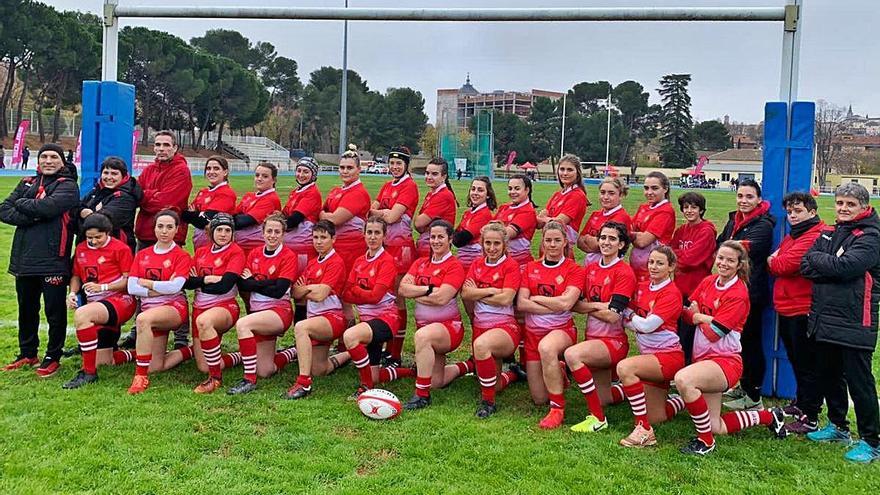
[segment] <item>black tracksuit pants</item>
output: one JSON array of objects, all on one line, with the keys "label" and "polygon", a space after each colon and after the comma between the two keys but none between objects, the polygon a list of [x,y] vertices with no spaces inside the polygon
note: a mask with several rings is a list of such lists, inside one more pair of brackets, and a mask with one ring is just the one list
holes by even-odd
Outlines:
[{"label": "black tracksuit pants", "polygon": [[788,316],[778,315],[778,322],[779,335],[785,346],[787,355],[793,369],[797,385],[796,404],[810,421],[817,421],[823,400],[821,377],[818,372],[819,360],[815,339],[807,336],[807,315]]},{"label": "black tracksuit pants", "polygon": [[880,409],[871,365],[872,361],[873,351],[863,350],[832,343],[818,342],[816,346],[818,356],[818,372],[822,381],[824,395],[828,408],[828,416],[830,421],[841,429],[849,430],[849,423],[847,419],[848,407],[848,391],[853,400],[859,436],[874,448],[880,446]]},{"label": "black tracksuit pants", "polygon": [[18,315],[20,353],[22,357],[32,358],[37,357],[40,342],[39,337],[40,311],[41,307],[40,300],[42,295],[45,315],[48,325],[48,341],[46,356],[60,361],[66,337],[67,317],[66,299],[69,278],[65,276],[51,276],[37,275],[35,276],[16,276],[15,283],[19,310]]},{"label": "black tracksuit pants", "polygon": [[746,393],[751,400],[756,401],[761,398],[761,390],[766,368],[766,363],[763,349],[762,336],[762,319],[765,306],[765,302],[751,300],[751,308],[743,329],[741,339],[743,366],[743,374],[740,382],[742,390]]}]

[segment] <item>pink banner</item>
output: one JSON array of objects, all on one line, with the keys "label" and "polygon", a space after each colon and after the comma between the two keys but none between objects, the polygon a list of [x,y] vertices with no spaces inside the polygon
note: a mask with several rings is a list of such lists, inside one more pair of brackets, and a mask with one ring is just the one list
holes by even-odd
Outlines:
[{"label": "pink banner", "polygon": [[82,141],[82,132],[80,131],[77,141],[74,158],[74,164],[79,167],[81,163]]},{"label": "pink banner", "polygon": [[511,166],[513,163],[517,155],[517,153],[515,150],[510,152],[507,158],[505,166],[506,171],[509,171]]},{"label": "pink banner", "polygon": [[[14,142],[12,159],[9,167],[13,167],[22,163],[22,154],[26,134],[29,128],[30,122],[29,120],[22,120],[15,136]],[[26,164],[24,164],[25,168]]]},{"label": "pink banner", "polygon": [[141,133],[140,129],[136,129],[133,131],[132,142],[132,169],[133,167],[133,163],[136,157],[137,153],[137,144],[140,138]]}]

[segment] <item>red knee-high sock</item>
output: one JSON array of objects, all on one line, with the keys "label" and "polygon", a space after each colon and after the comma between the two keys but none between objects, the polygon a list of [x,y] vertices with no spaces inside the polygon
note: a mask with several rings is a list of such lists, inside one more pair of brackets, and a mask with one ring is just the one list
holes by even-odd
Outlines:
[{"label": "red knee-high sock", "polygon": [[651,429],[647,414],[647,404],[644,386],[640,380],[634,384],[622,387],[629,402],[634,418],[634,423],[637,424],[641,423],[643,428],[647,429]]},{"label": "red knee-high sock", "polygon": [[182,347],[178,349],[181,354],[182,358],[182,362],[191,359],[193,355],[193,350],[192,346],[185,346],[187,347]]},{"label": "red knee-high sock", "polygon": [[508,387],[509,385],[518,381],[518,375],[512,371],[508,370],[503,372],[499,375],[499,379],[501,384],[500,388],[497,389],[496,392],[502,391]]},{"label": "red knee-high sock", "polygon": [[622,384],[616,383],[611,385],[610,392],[611,390],[611,404],[617,404],[623,402],[626,398]]},{"label": "red knee-high sock", "polygon": [[457,377],[463,376],[469,373],[473,373],[476,368],[473,359],[469,358],[467,360],[455,363],[458,373]]},{"label": "red knee-high sock", "polygon": [[278,352],[277,351],[274,357],[274,362],[278,371],[283,370],[286,365],[295,360],[297,356],[297,352],[295,347],[291,347]]},{"label": "red knee-high sock", "polygon": [[113,365],[119,365],[130,362],[135,360],[136,354],[134,350],[119,350],[113,352]]},{"label": "red knee-high sock", "polygon": [[149,368],[152,358],[152,354],[136,354],[136,375],[144,376],[148,375]]},{"label": "red knee-high sock", "polygon": [[566,363],[563,361],[559,361],[560,371],[562,377],[563,383],[563,389],[567,389],[570,385],[570,380],[568,376]]},{"label": "red knee-high sock", "polygon": [[430,397],[431,385],[431,376],[423,377],[417,375],[415,384],[416,388],[415,392],[417,396],[426,398]]},{"label": "red knee-high sock", "polygon": [[565,409],[565,399],[563,393],[556,394],[552,393],[548,393],[549,404],[552,409]]},{"label": "red knee-high sock", "polygon": [[240,365],[242,362],[242,356],[240,352],[236,351],[231,353],[223,354],[221,356],[224,368],[231,368]]},{"label": "red knee-high sock", "polygon": [[222,367],[221,350],[220,348],[221,342],[219,337],[215,337],[210,339],[201,340],[201,345],[202,351],[209,369],[209,375],[213,378],[220,380],[222,377]]},{"label": "red knee-high sock", "polygon": [[83,371],[88,374],[92,375],[96,374],[96,358],[98,343],[98,326],[90,326],[76,331],[76,334],[82,354]]},{"label": "red knee-high sock", "polygon": [[239,348],[241,353],[244,370],[244,379],[256,384],[257,378],[256,372],[257,368],[257,348],[256,341],[254,337],[248,338],[239,338]]},{"label": "red knee-high sock", "polygon": [[415,376],[415,372],[412,368],[392,367],[384,367],[379,369],[378,382],[381,383],[387,383],[399,379]]},{"label": "red knee-high sock", "polygon": [[387,345],[387,350],[393,359],[399,360],[401,359],[402,351],[405,341],[408,315],[406,309],[398,309],[398,328],[391,340]]},{"label": "red knee-high sock", "polygon": [[669,396],[666,401],[665,406],[667,419],[670,420],[679,412],[685,408],[685,404],[683,399],[679,396]]},{"label": "red knee-high sock", "polygon": [[725,424],[728,434],[733,434],[747,428],[759,425],[768,425],[773,421],[772,413],[768,410],[760,411],[740,411],[730,412],[722,415],[721,419]]},{"label": "red knee-high sock", "polygon": [[369,389],[374,386],[368,353],[364,345],[360,344],[348,349],[352,361],[358,369],[360,377],[361,385]]},{"label": "red knee-high sock", "polygon": [[596,390],[592,374],[587,366],[583,366],[582,368],[572,371],[573,376],[581,392],[584,396],[591,414],[601,421],[605,421],[605,416],[599,396]]},{"label": "red knee-high sock", "polygon": [[484,359],[475,359],[475,365],[476,373],[478,377],[481,389],[481,397],[483,401],[494,404],[496,392],[496,387],[498,380],[498,376],[495,359],[491,357]]},{"label": "red knee-high sock", "polygon": [[711,429],[711,422],[710,415],[707,404],[703,396],[701,394],[695,401],[684,404],[691,416],[693,422],[696,429],[698,438],[707,446],[713,445],[715,441]]}]

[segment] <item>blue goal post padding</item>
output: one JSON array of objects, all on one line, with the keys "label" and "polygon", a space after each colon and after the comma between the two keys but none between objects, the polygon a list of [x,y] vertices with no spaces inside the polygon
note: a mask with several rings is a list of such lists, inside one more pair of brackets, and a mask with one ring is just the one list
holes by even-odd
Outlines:
[{"label": "blue goal post padding", "polygon": [[100,176],[100,167],[103,160],[110,156],[117,156],[126,161],[130,171],[132,170],[134,155],[132,143],[134,126],[135,92],[134,86],[125,83],[105,81],[84,81],[82,96],[82,128],[80,178],[80,191],[83,196],[92,190]]},{"label": "blue goal post padding", "polygon": [[[789,122],[788,105],[783,102],[769,102],[765,105],[762,196],[771,203],[771,211],[777,221],[774,233],[774,249],[788,231],[785,211],[782,205],[782,200],[786,193],[796,191],[809,192],[811,187],[814,135],[815,102],[794,102],[791,107],[791,118]],[[767,365],[762,390],[763,394],[792,399],[796,394],[796,382],[783,344],[778,334],[777,315],[769,304],[762,318],[763,327],[762,342]],[[788,154],[788,165],[786,168],[786,154]]]}]

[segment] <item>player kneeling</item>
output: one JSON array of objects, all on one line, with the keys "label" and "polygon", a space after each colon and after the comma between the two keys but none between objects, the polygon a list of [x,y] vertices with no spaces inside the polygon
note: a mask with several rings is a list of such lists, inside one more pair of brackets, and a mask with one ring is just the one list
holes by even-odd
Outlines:
[{"label": "player kneeling", "polygon": [[472,336],[473,358],[481,389],[481,401],[475,415],[485,419],[496,412],[495,397],[497,391],[502,390],[520,376],[515,372],[509,371],[499,374],[501,360],[513,356],[521,339],[521,329],[514,316],[513,304],[521,279],[519,264],[507,255],[508,234],[503,223],[494,221],[484,226],[480,232],[483,255],[471,264],[462,289],[461,296],[463,300],[474,302],[474,315]]},{"label": "player kneeling", "polygon": [[188,320],[188,303],[183,287],[192,265],[192,258],[174,241],[180,222],[178,214],[170,210],[165,210],[156,215],[154,231],[157,239],[156,244],[140,251],[135,256],[127,285],[129,294],[140,297],[142,311],[136,318],[137,333],[136,348],[136,373],[128,391],[130,395],[144,392],[150,384],[148,373],[170,369],[192,356],[191,348],[187,347],[167,352],[168,333],[178,328]]},{"label": "player kneeling", "polygon": [[758,424],[767,425],[778,438],[786,436],[782,410],[738,411],[721,415],[721,394],[735,384],[741,377],[743,371],[740,336],[750,309],[747,281],[749,276],[749,254],[739,241],[725,241],[718,249],[715,259],[716,274],[705,277],[691,294],[692,305],[682,313],[685,321],[697,327],[694,340],[694,362],[677,373],[673,379],[699,434],[680,450],[684,454],[706,455],[715,449],[714,434],[730,434]]},{"label": "player kneeling", "polygon": [[543,227],[542,242],[543,258],[529,263],[525,266],[517,300],[517,308],[525,314],[524,358],[531,397],[536,406],[549,402],[551,411],[538,423],[541,429],[556,429],[563,423],[565,402],[564,395],[565,363],[559,360],[567,348],[576,343],[577,337],[571,310],[579,298],[584,284],[584,270],[573,260],[565,256],[568,246],[565,226],[555,221],[550,221]]},{"label": "player kneeling", "polygon": [[[89,216],[84,222],[83,228],[86,240],[78,245],[74,254],[73,275],[70,282],[70,292],[67,303],[70,309],[75,309],[74,318],[76,333],[82,353],[83,364],[81,370],[69,381],[61,386],[65,389],[75,389],[98,380],[97,365],[118,364],[131,361],[133,353],[129,351],[113,351],[120,334],[120,327],[133,316],[136,306],[134,298],[126,293],[127,280],[133,257],[127,244],[110,236],[113,226],[111,220],[103,214],[96,213]],[[86,304],[79,305],[79,292],[85,293]]]},{"label": "player kneeling", "polygon": [[268,377],[274,375],[280,368],[275,352],[276,339],[284,334],[293,323],[294,316],[290,295],[290,289],[297,276],[298,265],[297,256],[282,243],[286,220],[281,214],[271,214],[265,220],[262,227],[264,246],[249,253],[239,284],[239,289],[250,294],[249,307],[250,314],[239,319],[236,328],[244,371],[244,378],[226,392],[231,395],[249,393],[256,389],[257,377]]},{"label": "player kneeling", "polygon": [[220,212],[216,214],[210,221],[207,233],[210,243],[197,249],[195,254],[194,267],[185,285],[185,289],[195,289],[192,316],[193,345],[196,364],[200,371],[209,373],[209,377],[194,389],[194,393],[211,393],[222,385],[222,370],[225,364],[220,349],[222,335],[234,326],[239,317],[240,309],[236,298],[238,294],[237,284],[245,267],[245,254],[241,247],[234,243],[234,219],[232,215]]},{"label": "player kneeling", "polygon": [[335,356],[329,356],[329,349],[331,342],[343,336],[346,322],[343,314],[340,296],[343,290],[346,277],[344,260],[333,248],[336,232],[335,225],[327,220],[319,220],[312,228],[313,245],[318,257],[309,263],[304,273],[293,286],[293,296],[295,300],[306,300],[307,318],[296,323],[294,328],[299,367],[299,374],[294,384],[283,396],[288,399],[300,399],[310,394],[312,390],[312,375],[323,376],[331,373],[349,360],[349,355],[346,351]]},{"label": "player kneeling", "polygon": [[443,220],[433,220],[427,229],[431,254],[416,261],[401,282],[398,292],[399,296],[414,299],[417,330],[415,336],[415,355],[417,370],[415,395],[403,406],[407,410],[421,409],[431,404],[430,387],[444,387],[457,377],[474,370],[471,360],[453,365],[446,366],[446,354],[458,348],[463,339],[464,331],[456,296],[464,281],[465,272],[461,263],[451,252],[452,235],[454,230],[451,224]]}]

